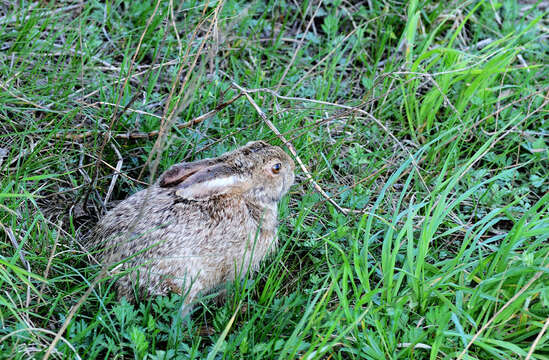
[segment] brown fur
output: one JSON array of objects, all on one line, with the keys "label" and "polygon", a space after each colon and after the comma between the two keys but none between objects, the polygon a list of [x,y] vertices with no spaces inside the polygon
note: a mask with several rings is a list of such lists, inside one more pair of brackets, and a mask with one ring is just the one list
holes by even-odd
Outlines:
[{"label": "brown fur", "polygon": [[[119,268],[129,272],[118,280],[116,286],[119,298],[125,296],[131,301],[133,284],[137,281],[143,295],[164,295],[170,292],[186,295],[185,304],[190,304],[198,294],[211,289],[220,283],[234,279],[258,267],[260,260],[277,246],[277,205],[294,181],[294,161],[281,149],[261,141],[256,141],[216,158],[174,165],[161,176],[156,184],[129,197],[104,216],[95,228],[90,246],[100,249],[99,255],[103,263],[111,266],[120,263]],[[278,174],[272,171],[273,164],[282,164]]]}]

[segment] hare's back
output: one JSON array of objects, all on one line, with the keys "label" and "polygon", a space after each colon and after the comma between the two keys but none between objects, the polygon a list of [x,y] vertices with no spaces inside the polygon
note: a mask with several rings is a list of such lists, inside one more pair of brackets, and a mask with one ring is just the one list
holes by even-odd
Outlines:
[{"label": "hare's back", "polygon": [[120,203],[103,217],[96,227],[92,237],[92,241],[95,247],[103,248],[103,252],[99,255],[105,260],[112,260],[117,261],[127,256],[142,252],[148,247],[154,245],[153,239],[162,235],[158,233],[166,229],[174,220],[173,196],[158,188],[152,187],[136,193]]},{"label": "hare's back", "polygon": [[172,257],[209,257],[216,258],[221,254],[225,256],[240,256],[242,245],[257,228],[257,224],[249,214],[244,200],[230,197],[220,197],[210,201],[192,201],[181,199],[169,190],[154,187],[138,192],[119,204],[102,219],[98,227],[97,236],[102,239],[106,251],[103,257],[115,261],[132,256],[137,259],[154,259]]}]

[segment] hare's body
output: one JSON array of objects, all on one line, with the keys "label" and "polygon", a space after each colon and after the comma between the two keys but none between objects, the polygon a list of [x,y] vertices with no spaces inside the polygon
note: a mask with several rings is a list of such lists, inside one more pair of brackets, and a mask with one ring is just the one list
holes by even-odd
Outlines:
[{"label": "hare's body", "polygon": [[188,290],[192,281],[193,284],[188,297],[193,299],[197,292],[235,278],[235,272],[245,274],[251,264],[252,269],[256,269],[260,261],[276,244],[276,207],[260,209],[252,204],[247,204],[243,199],[222,195],[207,202],[196,202],[189,207],[191,201],[176,199],[175,190],[153,187],[135,194],[114,209],[116,216],[106,216],[99,225],[95,233],[107,241],[102,256],[105,263],[112,264],[128,259],[122,264],[123,269],[137,268],[131,274],[120,279],[117,284],[119,296],[131,297],[137,273],[139,273],[139,285],[146,288],[148,293],[162,295],[172,291],[178,292]]},{"label": "hare's body", "polygon": [[101,246],[100,257],[103,263],[110,265],[121,264],[119,268],[128,272],[116,284],[119,297],[133,298],[134,284],[138,284],[142,294],[159,295],[175,292],[186,296],[185,303],[190,303],[199,292],[210,289],[223,282],[237,278],[258,267],[259,263],[267,253],[275,248],[277,241],[277,203],[293,182],[293,162],[281,149],[262,142],[254,142],[220,157],[176,165],[162,175],[158,183],[129,197],[104,216],[95,229],[93,244]]}]

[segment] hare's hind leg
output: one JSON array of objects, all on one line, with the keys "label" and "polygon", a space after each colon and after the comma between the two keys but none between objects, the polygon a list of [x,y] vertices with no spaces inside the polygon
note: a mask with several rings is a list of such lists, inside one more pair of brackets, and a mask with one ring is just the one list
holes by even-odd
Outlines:
[{"label": "hare's hind leg", "polygon": [[183,304],[181,310],[181,316],[184,317],[189,314],[194,305],[194,301],[197,297],[204,287],[198,279],[178,278],[173,277],[164,280],[166,286],[170,292],[183,296]]},{"label": "hare's hind leg", "polygon": [[142,292],[147,290],[141,287],[139,283],[140,278],[134,271],[123,276],[116,280],[114,287],[116,289],[117,299],[119,302],[124,296],[129,303],[133,304],[143,296]]}]

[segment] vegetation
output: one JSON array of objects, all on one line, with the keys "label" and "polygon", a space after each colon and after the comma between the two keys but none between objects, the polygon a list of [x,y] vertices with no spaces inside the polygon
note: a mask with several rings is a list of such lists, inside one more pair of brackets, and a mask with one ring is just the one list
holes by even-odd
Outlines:
[{"label": "vegetation", "polygon": [[[0,358],[134,359],[549,359],[549,89],[547,1],[341,1],[170,1],[94,0],[78,2],[0,2]],[[204,296],[188,321],[179,316],[181,297],[152,297],[135,306],[116,299],[112,286],[117,271],[105,273],[83,245],[88,231],[106,209],[155,180],[160,172],[177,162],[213,156],[258,138],[294,149],[304,166],[297,169],[297,182],[281,205],[280,248],[255,275],[228,285],[225,300],[213,301],[214,295]]]}]

